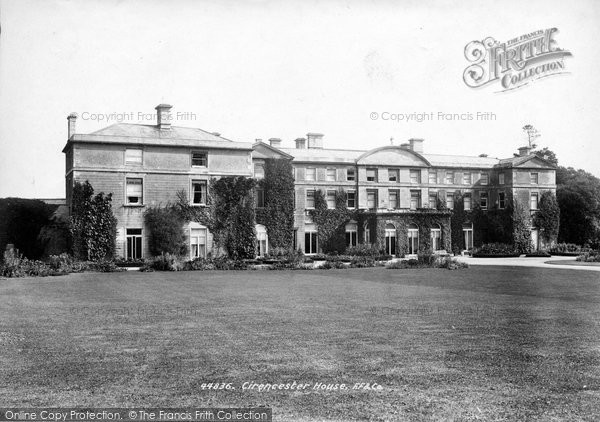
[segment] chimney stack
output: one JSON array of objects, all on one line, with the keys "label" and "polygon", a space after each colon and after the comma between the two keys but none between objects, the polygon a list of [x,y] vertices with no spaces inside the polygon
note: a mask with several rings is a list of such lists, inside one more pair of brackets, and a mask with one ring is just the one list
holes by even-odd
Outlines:
[{"label": "chimney stack", "polygon": [[529,146],[526,146],[518,148],[520,158],[521,157],[522,157],[530,155],[531,148]]},{"label": "chimney stack", "polygon": [[269,140],[270,146],[277,148],[280,148],[281,146],[281,142],[282,142],[280,138],[270,138]]},{"label": "chimney stack", "polygon": [[402,143],[400,146],[401,149],[406,150],[410,150],[411,148],[410,149],[410,144],[408,143]]},{"label": "chimney stack", "polygon": [[296,145],[296,149],[306,149],[306,139],[304,138],[297,138],[295,141]]},{"label": "chimney stack", "polygon": [[157,110],[157,127],[162,130],[170,130],[172,117],[170,113],[172,106],[168,104],[160,104],[154,108]]},{"label": "chimney stack", "polygon": [[72,113],[67,117],[68,123],[68,139],[69,139],[75,134],[77,114],[76,113]]},{"label": "chimney stack", "polygon": [[308,133],[307,136],[308,144],[308,148],[311,149],[322,149],[323,147],[323,134],[315,133]]},{"label": "chimney stack", "polygon": [[410,149],[414,152],[419,153],[423,153],[423,145],[424,139],[412,138],[410,140],[409,138]]}]

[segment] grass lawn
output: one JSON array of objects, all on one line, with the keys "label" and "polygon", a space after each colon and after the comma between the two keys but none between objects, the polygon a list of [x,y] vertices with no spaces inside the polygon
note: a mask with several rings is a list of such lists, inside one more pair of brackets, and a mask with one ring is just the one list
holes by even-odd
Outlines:
[{"label": "grass lawn", "polygon": [[[600,412],[600,273],[554,269],[477,266],[466,270],[388,270],[381,268],[350,270],[81,274],[49,278],[0,280],[0,406],[81,406],[146,407],[222,406],[233,407],[267,405],[273,407],[274,420],[304,421],[323,420],[596,420]],[[243,382],[292,383],[347,383],[349,391],[242,391]],[[207,391],[201,385],[212,382],[231,383],[235,390]],[[382,391],[351,390],[355,383],[379,383]]]}]

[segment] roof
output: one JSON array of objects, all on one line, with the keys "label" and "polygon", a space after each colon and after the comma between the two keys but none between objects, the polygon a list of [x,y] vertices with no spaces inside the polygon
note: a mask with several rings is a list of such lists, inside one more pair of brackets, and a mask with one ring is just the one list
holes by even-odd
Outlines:
[{"label": "roof", "polygon": [[336,162],[353,164],[356,159],[366,152],[366,150],[354,150],[332,149],[310,148],[306,149],[286,148],[277,148],[280,150],[294,157],[294,162],[325,162],[332,163]]},{"label": "roof", "polygon": [[498,158],[488,157],[471,156],[449,155],[427,154],[422,154],[431,164],[432,166],[455,167],[470,167],[491,168],[498,164],[500,160]]},{"label": "roof", "polygon": [[154,125],[148,125],[124,123],[117,123],[89,134],[76,134],[71,137],[63,150],[63,153],[71,142],[96,143],[125,144],[189,147],[233,149],[252,150],[251,144],[246,142],[235,142],[216,134],[201,129],[175,126],[171,126],[168,130],[162,130]]}]

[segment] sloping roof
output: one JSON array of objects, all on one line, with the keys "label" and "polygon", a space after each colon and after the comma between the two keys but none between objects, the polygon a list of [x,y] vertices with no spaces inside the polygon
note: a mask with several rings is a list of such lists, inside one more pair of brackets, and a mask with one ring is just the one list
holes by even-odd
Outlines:
[{"label": "sloping roof", "polygon": [[294,157],[294,162],[327,162],[332,163],[336,162],[345,163],[354,163],[356,159],[366,152],[366,150],[354,150],[332,149],[309,148],[307,149],[285,148],[277,148],[280,150]]},{"label": "sloping roof", "polygon": [[454,167],[470,167],[491,168],[499,163],[499,159],[491,157],[466,156],[454,155],[423,154],[422,154],[433,166]]},{"label": "sloping roof", "polygon": [[190,139],[224,141],[233,142],[233,141],[210,132],[197,128],[190,128],[186,127],[172,126],[167,130],[161,130],[155,125],[150,125],[123,123],[117,123],[112,125],[91,133],[92,135],[113,136],[120,136],[146,138]]},{"label": "sloping roof", "polygon": [[253,146],[248,142],[235,142],[216,134],[195,128],[173,126],[167,130],[160,130],[157,126],[149,125],[122,123],[117,123],[89,134],[75,134],[68,141],[62,152],[65,152],[68,145],[74,142],[89,143],[151,145],[156,146],[173,146],[199,148],[213,148],[251,150]]},{"label": "sloping roof", "polygon": [[517,156],[505,159],[500,160],[499,166],[504,167],[516,167],[521,165],[529,161],[534,159],[538,160],[550,168],[555,168],[556,166],[547,160],[544,159],[535,154],[530,154],[526,156]]}]

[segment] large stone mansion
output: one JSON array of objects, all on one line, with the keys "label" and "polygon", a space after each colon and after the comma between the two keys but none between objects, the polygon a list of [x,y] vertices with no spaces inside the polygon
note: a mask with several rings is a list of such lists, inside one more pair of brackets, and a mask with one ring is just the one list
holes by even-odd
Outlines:
[{"label": "large stone mansion", "polygon": [[[554,165],[532,153],[528,147],[519,148],[519,153],[505,159],[477,156],[426,154],[423,139],[411,139],[405,144],[383,146],[368,150],[325,149],[323,134],[308,133],[305,138],[295,139],[295,148],[283,147],[280,139],[272,138],[267,142],[239,142],[226,139],[218,133],[192,128],[172,126],[167,118],[171,105],[157,105],[157,125],[117,123],[89,134],[75,133],[76,115],[68,116],[68,140],[63,150],[66,157],[66,199],[69,207],[74,182],[89,180],[95,190],[113,194],[113,211],[118,221],[117,254],[125,258],[137,258],[149,256],[143,215],[145,207],[174,202],[176,191],[185,190],[192,206],[205,206],[210,179],[229,176],[264,177],[264,161],[273,157],[292,161],[295,183],[294,246],[307,254],[319,253],[318,230],[307,211],[314,207],[315,190],[322,190],[329,205],[334,206],[336,190],[346,191],[348,208],[362,211],[360,220],[348,222],[345,227],[347,246],[378,241],[389,255],[402,256],[415,254],[427,237],[427,244],[435,251],[451,250],[450,216],[458,193],[465,211],[477,206],[482,210],[506,208],[515,198],[530,211],[534,211],[543,192],[556,190]],[[186,227],[192,256],[206,256],[213,247],[211,232],[199,223],[192,222]],[[472,249],[478,228],[469,221],[461,225],[460,249]],[[267,230],[257,224],[258,254],[266,254],[269,247]],[[537,228],[532,227],[532,243],[535,249],[539,244]],[[257,197],[257,206],[261,207],[261,198]]]}]

